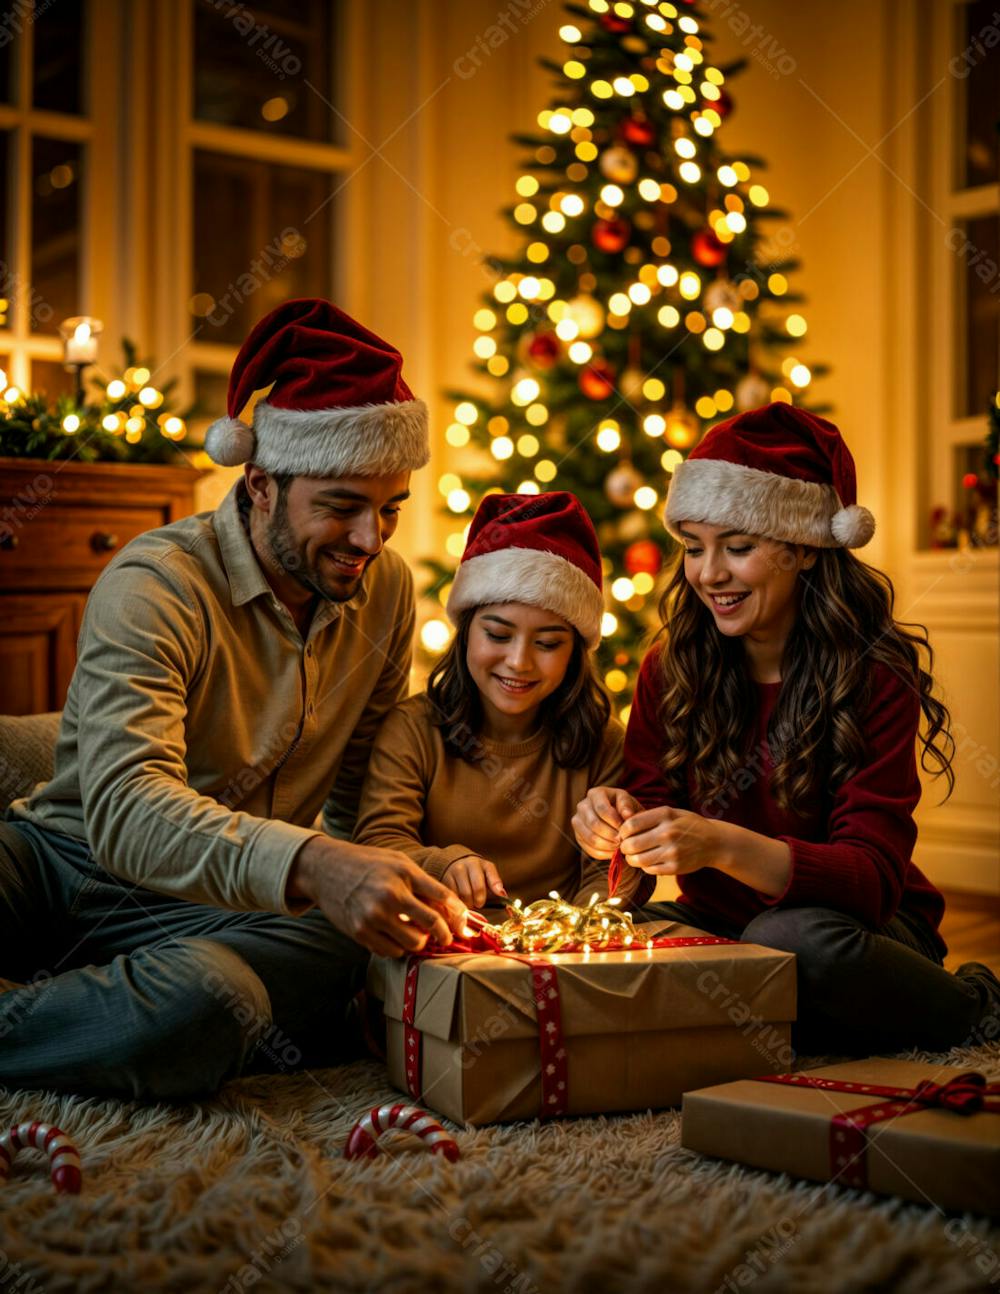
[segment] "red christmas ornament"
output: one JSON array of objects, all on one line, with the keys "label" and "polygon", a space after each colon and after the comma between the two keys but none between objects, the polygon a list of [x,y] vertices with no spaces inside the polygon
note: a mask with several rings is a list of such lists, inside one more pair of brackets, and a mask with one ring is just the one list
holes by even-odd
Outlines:
[{"label": "red christmas ornament", "polygon": [[594,244],[599,250],[611,254],[620,252],[628,245],[631,229],[628,221],[619,217],[614,217],[610,219],[601,219],[595,222],[591,231],[591,237]]},{"label": "red christmas ornament", "polygon": [[720,89],[719,97],[715,100],[711,101],[706,101],[705,108],[711,108],[715,110],[721,119],[725,119],[731,112],[734,106],[732,98],[725,89]]},{"label": "red christmas ornament", "polygon": [[556,364],[561,354],[561,347],[558,337],[552,332],[543,332],[533,335],[527,347],[527,354],[532,363],[539,369],[548,370]]},{"label": "red christmas ornament", "polygon": [[963,475],[962,482],[963,487],[967,489],[974,489],[979,483],[979,479],[977,473],[967,473]]},{"label": "red christmas ornament", "polygon": [[662,554],[657,544],[653,540],[645,539],[631,544],[625,551],[623,560],[625,568],[629,575],[635,575],[641,573],[646,573],[652,576],[658,573],[662,564]]},{"label": "red christmas ornament", "polygon": [[619,17],[613,14],[608,13],[600,16],[599,20],[602,26],[608,31],[617,34],[621,34],[629,32],[632,28],[632,24],[630,20]]},{"label": "red christmas ornament", "polygon": [[637,148],[650,148],[656,141],[656,130],[652,122],[648,118],[629,116],[624,119],[621,125],[621,135],[624,141]]},{"label": "red christmas ornament", "polygon": [[614,392],[615,373],[612,367],[604,361],[599,360],[592,362],[582,369],[579,376],[579,384],[583,393],[591,400],[603,400],[609,398]]},{"label": "red christmas ornament", "polygon": [[701,266],[710,268],[717,267],[725,261],[727,254],[726,247],[711,229],[702,229],[695,233],[691,242],[691,251],[694,258]]}]

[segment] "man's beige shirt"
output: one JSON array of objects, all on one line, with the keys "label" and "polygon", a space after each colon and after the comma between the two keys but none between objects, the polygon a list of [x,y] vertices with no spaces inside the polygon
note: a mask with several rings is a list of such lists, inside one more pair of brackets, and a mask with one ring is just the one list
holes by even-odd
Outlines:
[{"label": "man's beige shirt", "polygon": [[373,739],[383,717],[407,693],[414,619],[413,579],[401,556],[386,548],[367,570],[361,590],[349,603],[319,603],[304,642],[287,610],[275,597],[257,560],[237,505],[238,482],[218,509],[147,533],[132,541],[102,574],[89,596],[80,635],[78,657],[59,732],[53,779],[11,806],[11,815],[87,842],[105,870],[152,890],[228,909],[299,913],[308,905],[288,903],[285,893],[289,868],[325,804],[326,829],[349,840]]}]

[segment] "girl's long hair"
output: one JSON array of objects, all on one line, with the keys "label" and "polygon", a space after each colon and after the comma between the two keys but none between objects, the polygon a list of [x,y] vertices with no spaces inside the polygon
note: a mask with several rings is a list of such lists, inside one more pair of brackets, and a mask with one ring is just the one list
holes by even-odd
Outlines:
[{"label": "girl's long hair", "polygon": [[[551,733],[553,759],[562,768],[580,768],[590,763],[599,751],[611,713],[610,701],[597,680],[591,657],[580,634],[574,629],[572,650],[563,681],[540,705],[539,724]],[[482,759],[486,752],[481,739],[483,713],[479,690],[468,668],[467,651],[470,627],[477,607],[462,612],[454,639],[430,673],[427,686],[433,724],[441,730],[443,742],[448,753],[472,763]]]},{"label": "girl's long hair", "polygon": [[[819,549],[814,567],[800,572],[801,589],[797,616],[784,650],[781,689],[769,722],[767,741],[773,767],[770,782],[772,796],[783,810],[804,817],[819,803],[828,804],[833,791],[860,769],[866,757],[863,720],[872,698],[873,665],[884,664],[918,695],[921,712],[921,765],[926,771],[946,777],[949,796],[954,784],[952,761],[955,749],[948,710],[933,694],[933,655],[924,626],[901,624],[894,619],[894,590],[890,578],[843,549]],[[751,748],[757,702],[743,642],[718,632],[711,613],[685,577],[682,552],[660,602],[661,662],[666,683],[660,713],[665,739],[661,766],[670,786],[683,798],[690,792],[705,813],[720,813],[760,758]]]}]

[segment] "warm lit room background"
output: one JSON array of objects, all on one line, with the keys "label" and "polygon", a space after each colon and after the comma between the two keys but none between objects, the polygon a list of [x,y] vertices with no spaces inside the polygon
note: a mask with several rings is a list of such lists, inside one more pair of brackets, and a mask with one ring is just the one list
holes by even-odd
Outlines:
[{"label": "warm lit room background", "polygon": [[[10,312],[0,319],[0,366],[24,389],[66,389],[58,324],[67,316],[89,314],[104,320],[100,360],[107,373],[120,367],[120,337],[129,336],[158,363],[157,381],[176,376],[178,404],[222,413],[230,362],[253,323],[283,297],[326,294],[401,348],[410,385],[432,405],[434,461],[419,477],[396,543],[411,560],[440,549],[455,525],[443,517],[436,479],[463,456],[443,440],[451,412],[442,390],[469,381],[474,312],[490,282],[479,259],[516,245],[499,209],[512,197],[517,153],[507,135],[531,128],[549,93],[538,55],[559,56],[557,0],[308,0],[254,7],[302,70],[287,76],[235,33],[229,5],[203,0],[62,0],[30,23],[11,9],[0,37],[0,245]],[[985,401],[997,384],[1000,306],[995,88],[955,57],[990,19],[994,5],[943,0],[847,0],[837,6],[754,0],[752,16],[733,0],[709,0],[700,7],[725,62],[745,55],[749,66],[731,87],[737,108],[726,127],[728,144],[766,158],[771,199],[790,214],[772,227],[781,252],[801,258],[809,359],[832,366],[814,394],[829,403],[858,460],[861,500],[879,521],[867,558],[892,573],[901,617],[926,623],[938,654],[938,673],[955,717],[957,790],[944,808],[935,789],[924,798],[918,860],[939,885],[1000,895],[997,548],[931,549],[931,510],[960,503],[961,480],[985,436]],[[199,484],[199,506],[212,508],[234,476],[217,470]],[[994,262],[989,282],[970,265],[969,244]],[[505,14],[508,38],[487,48],[480,37]],[[32,293],[53,309],[33,312]]]}]

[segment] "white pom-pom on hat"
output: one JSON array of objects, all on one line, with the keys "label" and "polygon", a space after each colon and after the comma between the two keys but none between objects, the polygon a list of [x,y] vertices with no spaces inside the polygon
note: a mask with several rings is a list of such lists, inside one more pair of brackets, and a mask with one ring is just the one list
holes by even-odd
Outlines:
[{"label": "white pom-pom on hat", "polygon": [[240,420],[227,416],[214,421],[206,431],[204,443],[205,450],[214,462],[222,466],[238,466],[251,460],[254,454],[255,438],[252,428]]},{"label": "white pom-pom on hat", "polygon": [[836,512],[831,518],[830,527],[834,538],[842,545],[848,548],[858,548],[867,544],[871,539],[875,530],[875,520],[872,513],[866,508],[857,504],[853,504]]}]

